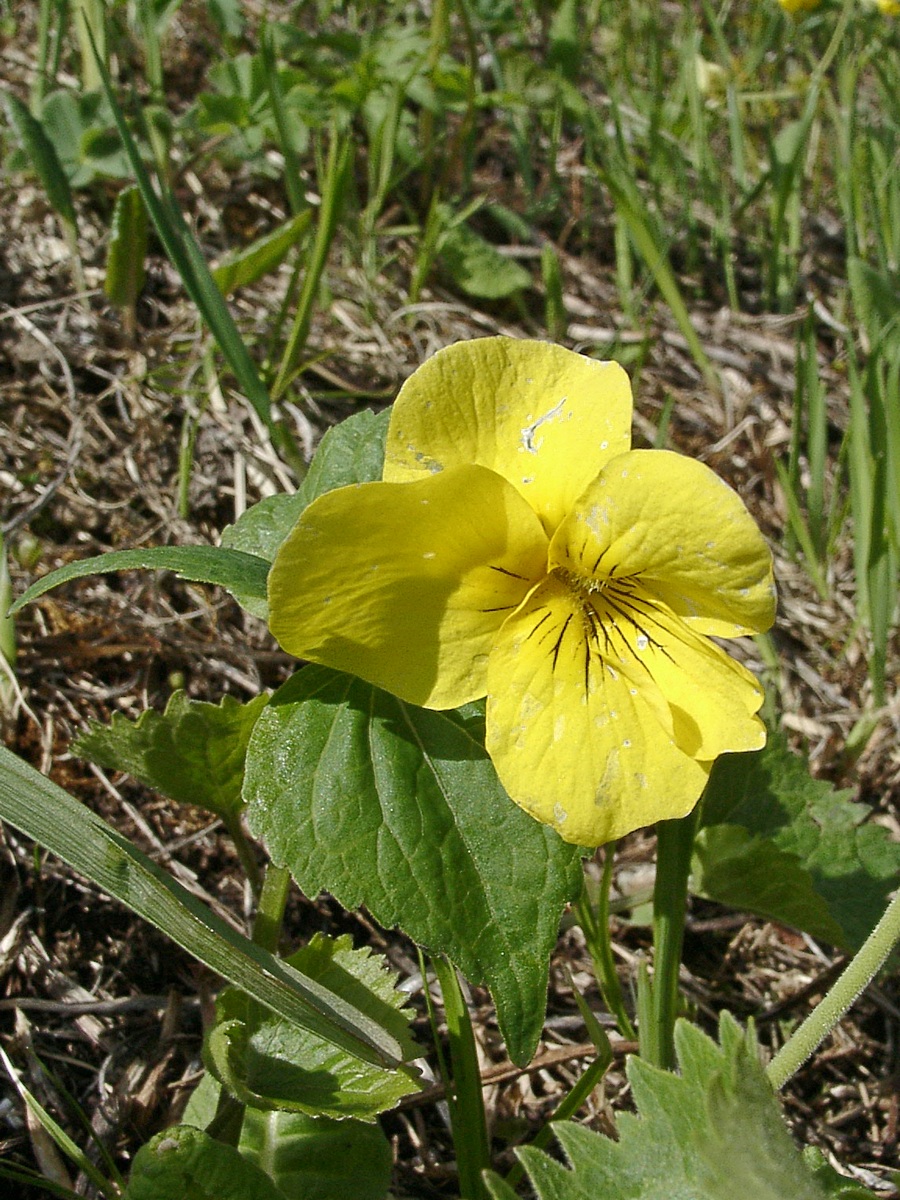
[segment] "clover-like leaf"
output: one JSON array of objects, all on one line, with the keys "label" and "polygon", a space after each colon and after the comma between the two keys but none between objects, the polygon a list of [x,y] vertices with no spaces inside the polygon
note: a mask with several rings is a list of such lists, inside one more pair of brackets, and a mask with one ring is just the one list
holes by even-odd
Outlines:
[{"label": "clover-like leaf", "polygon": [[483,746],[483,713],[475,704],[453,711],[430,711],[407,704],[370,685],[322,667],[310,666],[297,673],[274,697],[255,728],[248,753],[244,795],[251,829],[265,842],[275,862],[286,865],[308,896],[326,889],[348,909],[363,905],[385,926],[398,925],[417,942],[452,959],[472,982],[490,986],[501,1029],[513,1061],[526,1062],[532,1056],[543,1022],[549,960],[563,906],[581,887],[580,851],[518,809],[504,792]]},{"label": "clover-like leaf", "polygon": [[93,721],[73,744],[74,752],[104,767],[125,772],[179,803],[196,805],[225,818],[240,812],[245,753],[253,726],[269,698],[263,694],[244,704],[226,695],[219,705],[191,700],[179,690],[171,696],[163,715],[149,708],[134,722],[117,713],[108,726]]},{"label": "clover-like leaf", "polygon": [[[409,1067],[392,1070],[361,1062],[329,1042],[280,1017],[236,988],[227,988],[216,1000],[217,1022],[209,1032],[205,1052],[209,1069],[240,1101],[260,1109],[357,1118],[369,1121],[418,1087],[415,1074]],[[409,1058],[418,1053],[408,1034],[408,1013],[402,1009],[403,996],[394,989],[394,977],[368,949],[354,950],[349,935],[335,940],[317,934],[308,945],[287,959],[289,964],[357,1006],[395,1036]]]},{"label": "clover-like leaf", "polygon": [[[868,819],[870,807],[851,800],[849,791],[836,791],[829,783],[813,779],[804,760],[791,752],[782,733],[771,733],[766,748],[756,753],[722,756],[715,765],[704,799],[703,820],[708,825],[732,824],[742,827],[752,835],[768,839],[779,851],[795,856],[799,867],[806,872],[844,936],[834,940],[850,950],[858,949],[883,913],[889,894],[900,876],[900,845],[892,841],[887,829]],[[791,924],[797,922],[786,912],[777,913],[769,906],[757,910]],[[748,894],[740,906],[757,909]],[[784,875],[786,898],[792,889]]]},{"label": "clover-like leaf", "polygon": [[[679,1074],[665,1072],[633,1056],[627,1066],[638,1113],[619,1116],[616,1142],[574,1123],[559,1123],[553,1127],[568,1162],[567,1166],[528,1146],[517,1151],[539,1200],[669,1200],[732,1200],[736,1197],[772,1200],[826,1200],[827,1192],[793,1143],[761,1064],[752,1032],[743,1032],[728,1014],[722,1014],[718,1045],[695,1027],[681,1020],[675,1029]],[[493,1175],[487,1185],[493,1200],[508,1200],[513,1193]]]}]

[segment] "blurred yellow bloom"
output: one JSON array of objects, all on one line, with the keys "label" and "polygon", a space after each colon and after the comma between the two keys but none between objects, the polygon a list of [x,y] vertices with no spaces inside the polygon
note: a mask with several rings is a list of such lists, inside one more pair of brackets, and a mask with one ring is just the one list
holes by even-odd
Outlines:
[{"label": "blurred yellow bloom", "polygon": [[862,0],[867,6],[877,8],[879,12],[884,15],[893,16],[900,15],[900,0]]},{"label": "blurred yellow bloom", "polygon": [[759,748],[766,738],[757,714],[763,697],[756,679],[710,640],[766,630],[775,616],[771,558],[763,538],[738,496],[703,464],[668,451],[630,450],[631,392],[624,370],[542,342],[486,337],[440,351],[405,382],[392,411],[382,481],[334,490],[311,503],[277,555],[268,582],[271,631],[289,653],[360,676],[412,703],[442,710],[487,695],[487,749],[511,798],[570,842],[594,846],[659,819],[682,816],[695,805],[718,754]]},{"label": "blurred yellow bloom", "polygon": [[822,0],[777,0],[784,10],[790,13],[794,13],[802,11],[812,11],[820,6]]}]

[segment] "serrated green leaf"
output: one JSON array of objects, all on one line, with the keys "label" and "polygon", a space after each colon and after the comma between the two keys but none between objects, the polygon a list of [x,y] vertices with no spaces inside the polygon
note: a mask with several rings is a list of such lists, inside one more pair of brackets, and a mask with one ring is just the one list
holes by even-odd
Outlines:
[{"label": "serrated green leaf", "polygon": [[233,254],[212,269],[211,274],[217,285],[226,296],[240,288],[253,283],[276,268],[309,228],[312,222],[312,210],[307,210],[281,224],[274,230]]},{"label": "serrated green leaf", "polygon": [[517,262],[504,256],[489,242],[463,222],[447,230],[440,243],[440,261],[454,282],[466,294],[484,299],[504,299],[530,286],[532,282],[531,275]]},{"label": "serrated green leaf", "polygon": [[389,1187],[392,1167],[392,1149],[380,1127],[352,1120],[334,1120],[326,1117],[316,1118],[297,1113],[265,1112],[247,1107],[238,1148],[245,1158],[264,1167],[287,1200],[384,1200]]},{"label": "serrated green leaf", "polygon": [[413,707],[357,679],[313,665],[298,672],[272,699],[256,725],[248,751],[244,793],[251,829],[265,841],[275,862],[286,865],[308,896],[326,889],[350,910],[364,904],[384,926],[399,925],[417,942],[452,959],[472,982],[488,984],[495,999],[500,1027],[514,1062],[529,1062],[542,1028],[549,962],[563,906],[581,887],[580,852],[509,801],[483,748],[483,715],[476,704],[447,713]]},{"label": "serrated green leaf", "polygon": [[[262,1109],[298,1112],[313,1116],[354,1117],[368,1122],[419,1087],[412,1069],[388,1070],[364,1063],[306,1030],[277,1016],[237,989],[224,990],[216,1001],[217,1020],[208,1035],[204,1053],[209,1070],[243,1103]],[[402,1010],[403,997],[394,989],[394,976],[366,949],[354,950],[349,935],[335,940],[317,934],[310,943],[287,960],[290,965],[364,1011],[394,1035],[408,1059],[419,1053],[409,1035],[408,1013]]]},{"label": "serrated green leaf", "polygon": [[867,820],[870,807],[850,800],[850,791],[836,791],[826,782],[813,779],[804,760],[791,752],[783,735],[774,732],[763,750],[747,754],[723,755],[716,763],[704,797],[703,819],[706,824],[737,824],[752,834],[767,838],[780,850],[797,856],[843,933],[846,946],[853,951],[859,948],[885,910],[888,896],[900,876],[900,846],[892,841],[886,828]]},{"label": "serrated green leaf", "polygon": [[252,728],[269,698],[263,694],[244,704],[226,695],[219,705],[191,700],[181,691],[172,694],[163,715],[149,708],[134,722],[117,713],[108,726],[94,720],[72,745],[73,752],[104,767],[123,771],[179,803],[196,805],[227,819],[240,811],[245,756]]},{"label": "serrated green leaf", "polygon": [[128,1185],[122,1200],[173,1200],[177,1197],[186,1200],[289,1200],[267,1173],[233,1147],[215,1140],[202,1131],[191,1126],[181,1125],[164,1130],[141,1148],[135,1157]]},{"label": "serrated green leaf", "polygon": [[10,616],[47,592],[70,580],[93,575],[133,569],[163,569],[173,571],[182,579],[219,585],[235,595],[265,598],[266,582],[270,564],[259,557],[236,550],[203,545],[186,546],[154,547],[132,550],[116,551],[71,563],[48,574],[32,584],[10,609]]},{"label": "serrated green leaf", "polygon": [[[638,1113],[619,1116],[617,1142],[570,1122],[553,1126],[567,1160],[568,1167],[529,1146],[517,1151],[539,1200],[667,1200],[789,1200],[825,1200],[826,1195],[792,1141],[758,1058],[754,1037],[742,1032],[726,1013],[720,1021],[720,1046],[684,1020],[676,1026],[676,1045],[680,1074],[667,1073],[635,1057],[629,1058],[628,1071]],[[493,1177],[489,1186],[494,1200],[507,1200],[508,1194]]]},{"label": "serrated green leaf", "polygon": [[827,904],[815,889],[812,878],[797,855],[782,851],[770,839],[753,835],[739,825],[724,824],[704,827],[695,840],[691,872],[691,890],[697,895],[737,909],[745,909],[802,930],[835,945],[844,944],[844,932],[830,914]]},{"label": "serrated green leaf", "polygon": [[134,185],[122,190],[117,197],[113,215],[109,248],[107,255],[104,291],[111,304],[122,309],[133,308],[143,287],[146,274],[146,258],[149,228],[148,216],[139,191]]},{"label": "serrated green leaf", "polygon": [[[235,523],[223,530],[221,546],[254,555],[271,563],[280,545],[296,523],[305,507],[320,495],[338,487],[381,479],[383,467],[384,448],[390,409],[375,414],[369,410],[362,410],[326,432],[313,458],[306,476],[295,493],[267,497],[246,511]],[[267,608],[264,597],[236,596],[242,607],[266,620]]]}]

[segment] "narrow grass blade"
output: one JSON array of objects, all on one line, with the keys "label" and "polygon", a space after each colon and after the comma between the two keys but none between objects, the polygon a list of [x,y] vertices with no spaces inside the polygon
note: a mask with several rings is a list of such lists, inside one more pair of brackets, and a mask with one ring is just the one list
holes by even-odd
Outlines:
[{"label": "narrow grass blade", "polygon": [[276,58],[271,28],[264,24],[260,34],[260,54],[265,74],[266,84],[278,134],[278,143],[284,162],[284,182],[291,211],[296,216],[302,213],[307,207],[303,189],[300,163],[292,140]]},{"label": "narrow grass blade", "polygon": [[8,750],[0,746],[0,817],[53,853],[152,924],[210,968],[286,1019],[293,1021],[358,1058],[381,1065],[397,1065],[404,1057],[395,1038],[350,1004],[261,949],[212,912],[166,872],[101,819]]},{"label": "narrow grass blade", "polygon": [[97,56],[97,66],[105,93],[148,214],[169,257],[179,274],[185,287],[231,368],[245,397],[269,429],[273,429],[270,397],[198,246],[175,202],[165,190],[157,193],[115,94],[108,71]]},{"label": "narrow grass blade", "polygon": [[719,385],[717,372],[704,350],[694,327],[677,281],[647,209],[634,182],[628,177],[622,164],[615,170],[610,163],[604,170],[603,177],[610,191],[618,214],[627,227],[629,235],[672,313],[696,364],[708,382],[717,389]]},{"label": "narrow grass blade", "polygon": [[21,1081],[5,1051],[0,1046],[0,1058],[10,1078],[24,1102],[31,1111],[49,1137],[56,1145],[78,1168],[90,1180],[101,1195],[113,1200],[118,1194],[118,1189],[113,1181],[106,1178],[102,1173],[54,1119]]},{"label": "narrow grass blade", "polygon": [[460,1193],[469,1200],[483,1200],[485,1195],[481,1172],[490,1167],[490,1155],[479,1067],[471,1021],[460,986],[455,967],[442,957],[435,957],[433,963],[442,991],[449,1042],[451,1078],[447,1080],[448,1106],[450,1110],[454,1145],[458,1165]]},{"label": "narrow grass blade", "polygon": [[252,554],[218,547],[196,545],[190,546],[156,547],[111,552],[71,563],[42,577],[29,587],[9,610],[10,617],[42,595],[67,581],[92,575],[132,569],[162,569],[175,571],[181,578],[223,586],[228,590],[258,599],[266,597],[266,582],[270,564]]},{"label": "narrow grass blade", "polygon": [[327,259],[338,225],[349,181],[349,166],[352,161],[353,145],[351,138],[333,128],[322,189],[322,200],[313,244],[303,281],[293,324],[273,388],[273,396],[276,400],[283,395],[297,371],[306,344],[318,290]]}]

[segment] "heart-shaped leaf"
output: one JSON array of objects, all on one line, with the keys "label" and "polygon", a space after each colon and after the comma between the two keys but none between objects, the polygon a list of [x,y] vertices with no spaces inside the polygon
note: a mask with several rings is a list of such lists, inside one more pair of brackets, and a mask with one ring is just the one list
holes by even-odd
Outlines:
[{"label": "heart-shaped leaf", "polygon": [[516,807],[506,794],[483,747],[483,713],[478,705],[444,713],[416,708],[361,681],[314,665],[297,673],[272,699],[257,723],[248,750],[244,792],[250,825],[277,863],[286,865],[307,895],[329,890],[347,909],[364,905],[385,926],[397,925],[419,943],[452,959],[472,982],[488,984],[496,1003],[500,1027],[514,1062],[529,1061],[542,1029],[549,961],[564,904],[581,888],[580,851]]}]

